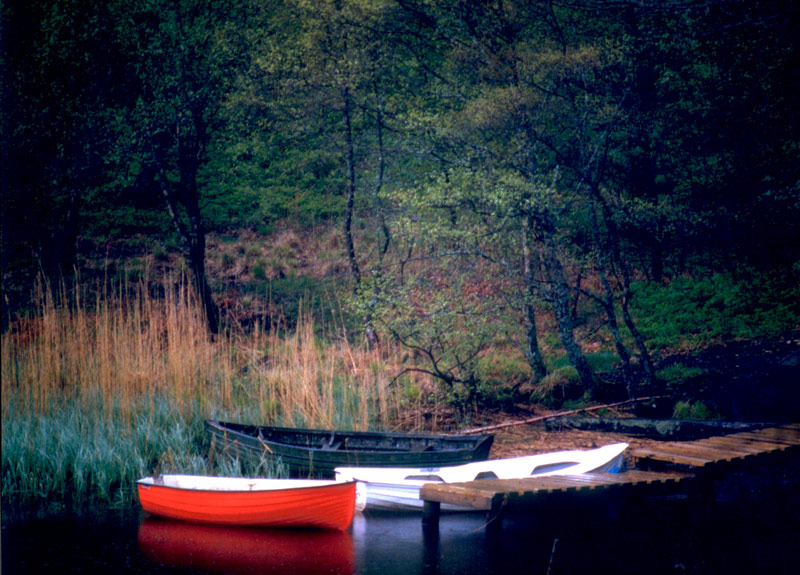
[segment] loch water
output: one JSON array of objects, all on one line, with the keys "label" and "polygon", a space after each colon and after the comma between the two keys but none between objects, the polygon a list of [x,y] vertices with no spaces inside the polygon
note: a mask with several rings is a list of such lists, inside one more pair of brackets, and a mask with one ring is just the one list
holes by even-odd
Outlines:
[{"label": "loch water", "polygon": [[501,532],[487,537],[483,514],[443,514],[437,531],[423,529],[419,514],[357,514],[348,531],[225,528],[168,521],[147,516],[135,505],[125,509],[86,508],[22,510],[3,506],[2,543],[2,574],[11,575],[32,573],[79,574],[257,573],[390,575],[395,574],[543,574],[573,573],[646,574],[654,573],[795,574],[800,564],[800,464],[797,457],[744,472],[730,473],[706,486],[701,492],[635,500],[594,498],[556,509],[543,508],[506,517]]}]

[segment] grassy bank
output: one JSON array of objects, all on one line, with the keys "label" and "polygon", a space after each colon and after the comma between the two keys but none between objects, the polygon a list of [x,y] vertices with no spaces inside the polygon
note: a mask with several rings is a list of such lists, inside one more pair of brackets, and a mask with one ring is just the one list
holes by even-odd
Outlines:
[{"label": "grassy bank", "polygon": [[327,338],[324,344],[313,330],[313,318],[304,316],[292,332],[281,336],[267,327],[244,333],[208,337],[191,290],[183,280],[165,281],[156,298],[145,280],[138,283],[68,291],[41,284],[37,291],[37,313],[13,323],[2,339],[2,485],[4,501],[69,498],[115,502],[129,500],[136,478],[156,472],[279,475],[274,461],[265,461],[257,468],[246,468],[209,445],[203,431],[203,419],[214,418],[280,425],[361,429],[385,427],[397,411],[400,399],[388,382],[396,371],[376,354],[349,344],[345,339]]}]

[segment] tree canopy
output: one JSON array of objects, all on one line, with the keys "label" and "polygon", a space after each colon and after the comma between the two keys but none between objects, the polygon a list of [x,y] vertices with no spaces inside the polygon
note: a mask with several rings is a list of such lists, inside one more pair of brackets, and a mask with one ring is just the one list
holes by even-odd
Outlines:
[{"label": "tree canopy", "polygon": [[594,389],[593,374],[576,335],[575,298],[585,298],[596,307],[627,375],[636,363],[651,380],[648,345],[630,310],[637,281],[665,282],[685,274],[774,274],[796,281],[800,271],[800,168],[798,145],[797,7],[774,1],[716,0],[629,1],[625,0],[439,0],[116,1],[6,1],[2,8],[2,233],[4,317],[19,307],[12,294],[37,272],[70,273],[83,239],[138,233],[177,239],[204,301],[211,331],[217,330],[213,282],[205,273],[207,233],[245,228],[268,231],[281,221],[341,223],[352,299],[374,344],[380,330],[427,357],[425,370],[451,385],[475,385],[481,351],[503,339],[524,350],[534,380],[546,375],[537,329],[542,313],[551,315],[559,341],[586,390]]}]

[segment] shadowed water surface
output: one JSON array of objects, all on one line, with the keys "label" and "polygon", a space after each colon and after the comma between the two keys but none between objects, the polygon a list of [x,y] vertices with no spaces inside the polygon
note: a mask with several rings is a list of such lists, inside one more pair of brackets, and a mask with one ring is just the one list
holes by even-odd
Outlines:
[{"label": "shadowed water surface", "polygon": [[438,532],[423,531],[419,514],[358,516],[346,532],[231,528],[192,525],[146,517],[137,507],[124,511],[82,510],[23,513],[5,507],[2,534],[2,574],[30,573],[272,573],[443,574],[464,575],[488,573],[528,574],[585,573],[796,573],[800,552],[800,466],[795,459],[748,473],[730,474],[695,499],[682,496],[635,501],[594,500],[566,508],[540,510],[534,515],[510,515],[500,535],[486,538],[481,514],[444,514]]}]

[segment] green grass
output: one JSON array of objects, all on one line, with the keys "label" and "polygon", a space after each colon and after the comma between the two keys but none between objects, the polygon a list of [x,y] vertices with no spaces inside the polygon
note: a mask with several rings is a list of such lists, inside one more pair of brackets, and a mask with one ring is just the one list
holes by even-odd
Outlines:
[{"label": "green grass", "polygon": [[636,284],[633,305],[639,329],[652,349],[695,349],[712,342],[773,337],[800,326],[800,287],[794,278],[752,273],[747,275],[747,279],[740,279],[730,274],[718,274],[699,278],[677,277],[667,285],[652,283]]},{"label": "green grass", "polygon": [[213,456],[202,424],[207,412],[204,405],[198,403],[193,409],[175,410],[170,397],[162,396],[141,400],[123,410],[114,405],[109,413],[104,410],[101,402],[67,401],[42,414],[16,409],[12,404],[2,422],[2,485],[4,501],[65,500],[127,504],[133,499],[136,479],[155,473],[177,473],[213,475],[280,476],[278,462],[264,460],[258,466],[232,459],[217,451]]},{"label": "green grass", "polygon": [[694,379],[706,374],[706,370],[698,367],[685,366],[682,362],[667,366],[655,372],[656,379],[663,384],[668,389],[677,384]]}]

